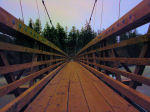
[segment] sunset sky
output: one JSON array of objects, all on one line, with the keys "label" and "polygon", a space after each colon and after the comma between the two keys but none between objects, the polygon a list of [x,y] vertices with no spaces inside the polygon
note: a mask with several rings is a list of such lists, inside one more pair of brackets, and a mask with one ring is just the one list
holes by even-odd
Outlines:
[{"label": "sunset sky", "polygon": [[[88,22],[90,16],[93,5],[95,0],[45,0],[45,3],[47,7],[53,23],[55,26],[58,21],[63,27],[67,26],[70,30],[72,26],[76,26],[78,29],[82,29],[80,28],[85,25],[87,19]],[[115,22],[118,18],[119,0],[104,0],[104,8],[103,17],[102,28],[106,29],[107,28]],[[38,19],[38,12],[36,6],[36,0],[22,0],[23,11],[24,15],[25,23],[26,25],[28,22],[29,18],[32,18],[34,21],[37,17]],[[21,12],[19,2],[19,0],[0,0],[0,6],[9,12],[13,15],[18,18],[22,18],[21,16]],[[93,17],[91,23],[92,28],[96,31],[101,28],[100,27],[101,13],[102,0],[98,0],[96,7],[96,9],[94,12]],[[143,0],[121,0],[121,16],[122,16]],[[44,10],[44,8],[42,4],[42,0],[37,0],[40,11],[40,18],[42,22],[42,25],[43,27],[48,19],[48,18]],[[145,25],[137,30],[141,33],[146,33],[148,25]]]}]

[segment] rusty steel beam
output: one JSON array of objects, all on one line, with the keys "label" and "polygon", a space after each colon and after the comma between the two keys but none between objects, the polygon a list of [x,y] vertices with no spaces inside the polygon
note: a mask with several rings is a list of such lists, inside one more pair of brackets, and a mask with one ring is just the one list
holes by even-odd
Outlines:
[{"label": "rusty steel beam", "polygon": [[18,87],[29,81],[30,81],[35,78],[39,76],[43,73],[45,73],[45,72],[50,70],[55,67],[63,63],[64,62],[60,62],[56,64],[55,64],[41,70],[31,74],[23,78],[13,82],[7,85],[0,87],[0,96],[6,95],[8,93],[14,90]]},{"label": "rusty steel beam", "polygon": [[135,103],[139,105],[148,111],[150,111],[150,105],[149,107],[150,103],[150,97],[147,96],[131,88],[124,84],[119,81],[116,80],[101,72],[92,67],[89,66],[83,63],[79,63],[82,65],[93,73],[102,80],[106,82],[118,91],[123,95],[125,96]]},{"label": "rusty steel beam", "polygon": [[16,18],[6,11],[1,7],[0,8],[0,16],[1,14],[0,21],[0,31],[9,34],[7,33],[12,33],[7,31],[9,29],[13,31],[14,32],[18,32],[23,35],[27,35],[26,36],[35,40],[41,43],[54,49],[60,52],[66,56],[68,55],[63,51],[60,49],[55,45],[51,42],[47,40],[47,39],[43,37],[32,29],[30,28],[21,21]]},{"label": "rusty steel beam", "polygon": [[44,61],[32,62],[28,63],[20,64],[13,65],[5,66],[0,67],[0,74],[2,75],[3,74],[7,74],[8,73],[17,71],[29,68],[33,66],[37,66],[50,63],[59,61],[63,61],[63,59],[58,59],[54,60],[48,60]]},{"label": "rusty steel beam", "polygon": [[143,1],[130,11],[122,17],[112,25],[108,28],[95,38],[91,41],[76,54],[78,55],[85,50],[91,46],[97,43],[102,40],[110,37],[110,38],[114,36],[116,36],[131,30],[147,23],[150,22],[150,1],[148,0],[143,0]]},{"label": "rusty steel beam", "polygon": [[65,64],[64,64],[60,66],[51,72],[46,76],[43,78],[38,82],[30,88],[27,90],[22,94],[18,97],[9,103],[4,107],[1,109],[0,108],[0,112],[18,112],[27,104],[28,104],[31,99],[39,92],[41,88],[45,86],[48,82],[49,81],[53,79],[53,77],[55,77],[59,71],[63,68]]},{"label": "rusty steel beam", "polygon": [[[117,75],[121,75],[131,79],[135,81],[139,82],[143,84],[148,85],[150,86],[150,78],[141,76],[136,74],[124,71],[120,70],[116,68],[112,68],[104,65],[95,64],[95,63],[88,62],[88,64],[91,64],[103,69],[107,70],[116,74]],[[82,62],[86,62],[87,63],[86,61],[82,61]]]},{"label": "rusty steel beam", "polygon": [[0,42],[0,50],[12,51],[21,52],[34,53],[40,54],[51,55],[56,56],[65,57],[65,56],[58,54],[54,53],[41,50],[30,48],[18,45],[10,44],[11,43]]}]

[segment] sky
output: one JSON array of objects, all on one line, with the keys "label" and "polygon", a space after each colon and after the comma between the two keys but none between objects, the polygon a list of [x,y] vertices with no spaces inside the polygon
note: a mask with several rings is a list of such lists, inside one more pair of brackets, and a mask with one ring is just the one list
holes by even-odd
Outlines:
[{"label": "sky", "polygon": [[[74,26],[79,29],[80,29],[84,26],[85,26],[86,21],[89,21],[89,17],[90,17],[93,5],[95,0],[44,0],[47,7],[53,23],[55,25],[59,22],[63,27],[67,26],[69,30],[70,30],[72,26]],[[118,20],[119,10],[119,0],[104,0],[102,22],[102,26],[101,24],[102,29],[105,29],[112,25],[114,22]],[[28,24],[29,18],[32,18],[35,22],[35,19],[39,17],[36,4],[36,0],[21,0],[22,2],[23,11],[25,24]],[[19,0],[0,0],[0,6],[16,17],[18,18],[22,18],[21,14],[20,3],[19,5]],[[95,11],[94,11],[91,23],[92,28],[96,31],[100,29],[101,17],[102,4],[102,0],[97,0]],[[121,0],[121,10],[120,17],[127,13],[129,11],[142,1],[143,0]],[[49,21],[43,6],[42,4],[42,0],[37,0],[39,9],[40,11],[40,19],[42,23],[43,28],[47,20],[49,23]],[[145,34],[147,32],[148,28],[148,24],[137,29],[139,33]]]}]

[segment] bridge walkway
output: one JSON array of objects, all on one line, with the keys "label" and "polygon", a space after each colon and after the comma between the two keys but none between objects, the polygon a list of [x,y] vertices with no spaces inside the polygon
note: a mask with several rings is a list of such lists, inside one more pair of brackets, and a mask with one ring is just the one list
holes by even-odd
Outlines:
[{"label": "bridge walkway", "polygon": [[65,66],[47,85],[33,101],[26,109],[25,112],[136,112],[139,110],[137,110],[130,104],[124,99],[99,79],[77,62],[70,62],[65,65]]}]

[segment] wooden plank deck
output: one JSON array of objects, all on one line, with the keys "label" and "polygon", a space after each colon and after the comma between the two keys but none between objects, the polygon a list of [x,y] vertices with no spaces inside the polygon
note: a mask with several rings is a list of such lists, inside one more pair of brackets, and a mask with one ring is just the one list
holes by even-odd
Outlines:
[{"label": "wooden plank deck", "polygon": [[139,112],[135,108],[105,84],[77,62],[69,62],[55,77],[42,91],[33,101],[26,109],[25,112]]}]

